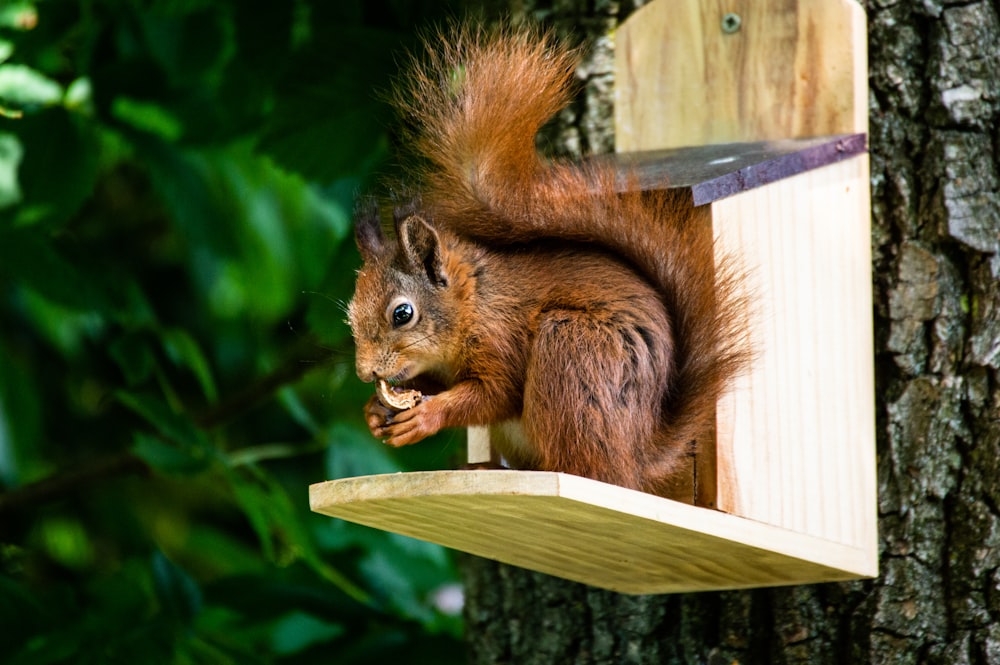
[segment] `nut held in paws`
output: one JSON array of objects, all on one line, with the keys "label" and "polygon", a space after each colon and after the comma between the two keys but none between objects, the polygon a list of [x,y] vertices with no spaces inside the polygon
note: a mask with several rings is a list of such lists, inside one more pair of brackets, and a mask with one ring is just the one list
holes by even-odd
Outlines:
[{"label": "nut held in paws", "polygon": [[376,393],[379,401],[387,407],[398,411],[407,410],[417,405],[424,395],[419,391],[392,386],[385,379],[378,379],[376,386]]}]

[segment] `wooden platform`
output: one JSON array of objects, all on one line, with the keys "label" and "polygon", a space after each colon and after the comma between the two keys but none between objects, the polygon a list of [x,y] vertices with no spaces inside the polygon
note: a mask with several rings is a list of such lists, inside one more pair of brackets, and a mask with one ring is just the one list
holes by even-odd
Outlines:
[{"label": "wooden platform", "polygon": [[319,483],[310,487],[311,508],[316,512],[424,540],[484,557],[616,591],[633,594],[682,592],[796,584],[850,579],[876,575],[865,551],[720,512],[703,509],[568,474],[549,472],[491,470],[487,471],[440,471],[356,477]]}]

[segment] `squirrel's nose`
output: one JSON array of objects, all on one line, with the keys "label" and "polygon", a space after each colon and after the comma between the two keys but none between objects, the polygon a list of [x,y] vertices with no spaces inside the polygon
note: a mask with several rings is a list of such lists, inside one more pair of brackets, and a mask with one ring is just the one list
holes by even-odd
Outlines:
[{"label": "squirrel's nose", "polygon": [[356,367],[356,371],[357,375],[361,381],[368,383],[376,381],[379,377],[375,370],[363,366],[359,364]]}]

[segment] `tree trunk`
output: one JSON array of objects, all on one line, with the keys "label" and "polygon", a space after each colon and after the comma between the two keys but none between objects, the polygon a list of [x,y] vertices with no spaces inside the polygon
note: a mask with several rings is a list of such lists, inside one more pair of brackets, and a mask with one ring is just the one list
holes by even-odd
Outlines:
[{"label": "tree trunk", "polygon": [[[880,555],[881,575],[877,580],[736,592],[626,597],[469,556],[465,563],[467,638],[471,663],[551,664],[556,663],[1000,663],[1000,226],[1000,2],[869,0],[870,126],[876,337]],[[581,0],[543,9],[527,1],[514,3],[564,33],[585,34],[598,45],[582,68],[588,84],[580,104],[566,112],[551,136],[565,154],[599,152],[611,149],[609,35],[631,6]]]}]

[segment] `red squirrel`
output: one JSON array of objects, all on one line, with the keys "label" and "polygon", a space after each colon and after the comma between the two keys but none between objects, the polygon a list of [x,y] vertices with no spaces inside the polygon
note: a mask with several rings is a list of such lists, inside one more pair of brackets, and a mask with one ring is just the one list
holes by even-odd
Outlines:
[{"label": "red squirrel", "polygon": [[520,435],[498,437],[499,452],[513,468],[562,471],[652,493],[666,493],[682,459],[714,425],[716,400],[747,359],[737,272],[716,254],[707,216],[695,213],[685,192],[622,192],[613,167],[544,161],[535,150],[537,130],[570,101],[577,53],[537,30],[508,28],[490,31],[465,26],[431,44],[425,61],[412,61],[392,99],[407,125],[404,141],[415,157],[411,175],[420,195],[394,212],[395,234],[386,236],[375,204],[360,207],[354,228],[363,263],[347,313],[356,344],[356,367],[359,378],[428,392],[414,407],[401,410],[385,407],[374,395],[364,410],[371,433],[393,447],[413,444],[448,427],[487,425]]}]

